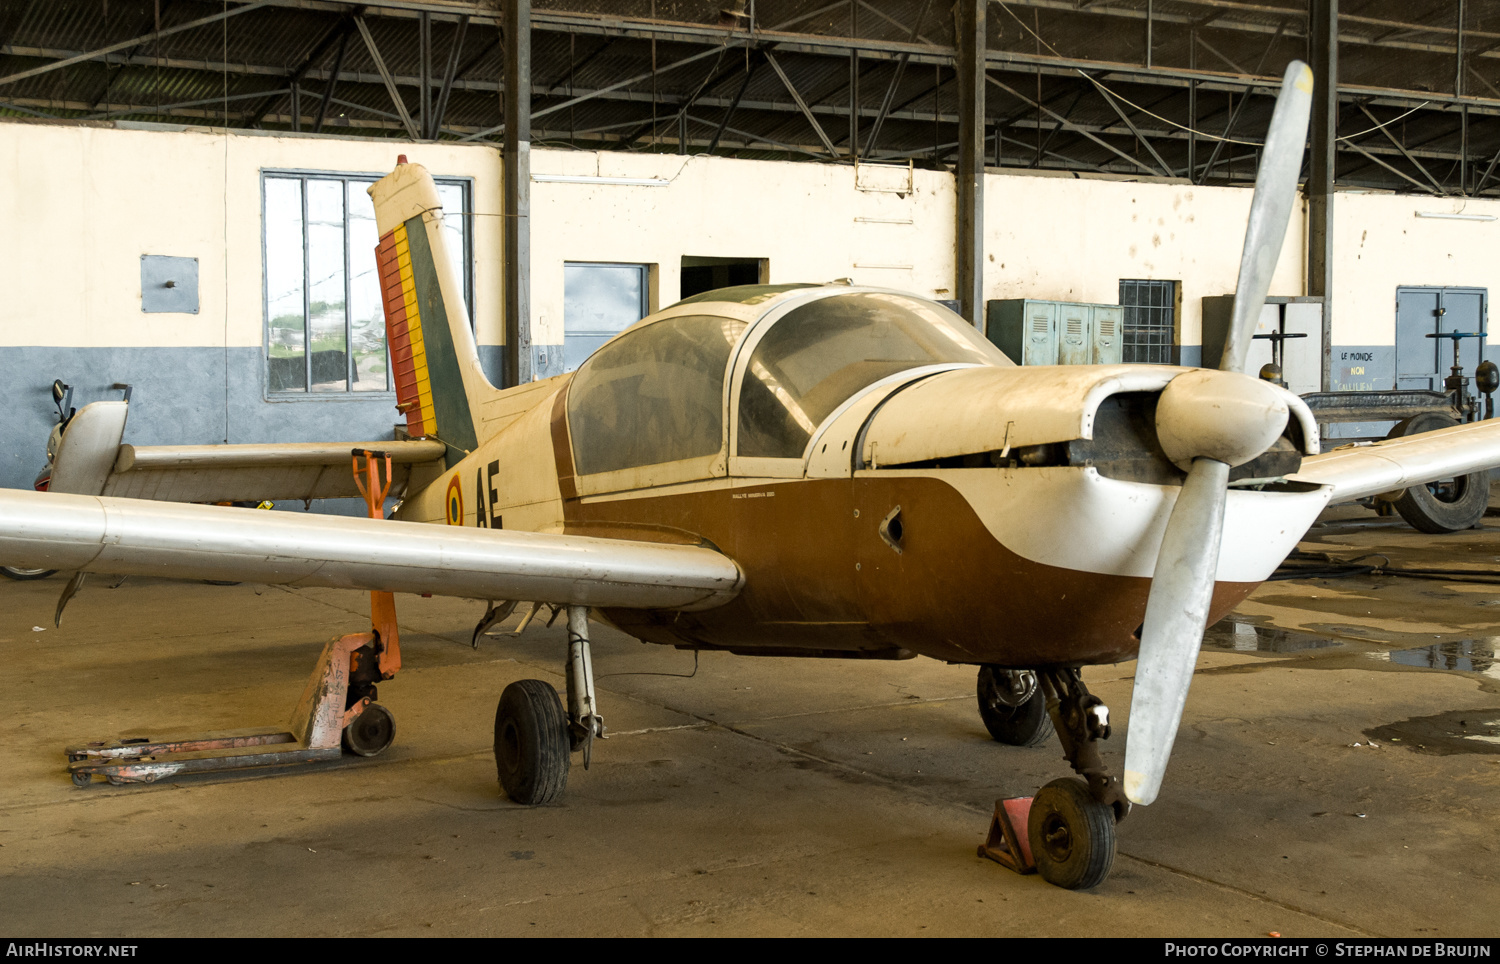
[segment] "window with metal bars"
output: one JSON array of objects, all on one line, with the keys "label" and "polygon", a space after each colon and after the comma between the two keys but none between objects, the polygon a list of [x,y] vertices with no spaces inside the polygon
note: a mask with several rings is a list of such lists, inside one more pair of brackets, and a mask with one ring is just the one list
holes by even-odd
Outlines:
[{"label": "window with metal bars", "polygon": [[1175,317],[1177,297],[1177,281],[1134,280],[1122,279],[1119,284],[1119,303],[1122,308],[1123,321],[1122,360],[1127,363],[1151,363],[1172,364],[1175,344]]},{"label": "window with metal bars", "polygon": [[[379,176],[292,171],[263,173],[263,223],[267,380],[267,393],[277,395],[342,394],[392,391],[387,360],[384,314],[374,252],[378,240],[374,211],[367,189]],[[465,303],[471,305],[469,205],[470,184],[467,179],[435,179],[445,212],[444,227],[449,251],[464,289]]]}]

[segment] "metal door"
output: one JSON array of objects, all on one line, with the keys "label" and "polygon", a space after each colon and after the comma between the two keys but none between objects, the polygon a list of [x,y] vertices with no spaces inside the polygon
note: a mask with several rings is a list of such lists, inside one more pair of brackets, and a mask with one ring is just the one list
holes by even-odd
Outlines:
[{"label": "metal door", "polygon": [[1089,305],[1065,303],[1060,306],[1058,326],[1059,340],[1058,364],[1088,364],[1092,363],[1091,310]]},{"label": "metal door", "polygon": [[616,334],[643,318],[648,311],[647,264],[565,263],[564,323],[565,331],[564,360],[566,371],[574,371],[596,350]]},{"label": "metal door", "polygon": [[1056,333],[1058,307],[1056,303],[1041,301],[1026,301],[1024,307],[1025,331],[1024,356],[1021,360],[1022,365],[1051,365],[1057,363],[1059,354]]},{"label": "metal door", "polygon": [[1481,360],[1487,320],[1487,291],[1480,288],[1401,287],[1397,290],[1396,321],[1396,388],[1440,390],[1453,362],[1452,343],[1445,339],[1428,338],[1428,334],[1448,332],[1479,332],[1481,337],[1462,341],[1459,359],[1470,376]]}]

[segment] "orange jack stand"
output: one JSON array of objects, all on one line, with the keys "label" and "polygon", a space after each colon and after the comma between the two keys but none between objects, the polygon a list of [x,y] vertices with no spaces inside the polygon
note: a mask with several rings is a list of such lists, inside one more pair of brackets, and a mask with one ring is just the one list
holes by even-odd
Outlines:
[{"label": "orange jack stand", "polygon": [[986,842],[978,848],[978,856],[993,860],[1021,874],[1036,873],[1036,868],[1027,834],[1029,813],[1033,800],[1032,796],[997,800]]},{"label": "orange jack stand", "polygon": [[[373,756],[387,748],[394,740],[394,719],[388,710],[374,701],[374,681],[393,678],[401,667],[393,593],[371,592],[371,632],[341,636],[326,645],[286,728],[270,730],[232,730],[173,740],[156,740],[140,737],[86,743],[65,748],[71,780],[79,787],[89,785],[97,774],[112,784],[149,783],[182,773],[210,772],[338,759],[346,749],[358,755]],[[354,476],[373,518],[383,518],[383,503],[391,483],[391,458],[385,453],[353,450]],[[379,460],[385,459],[384,484],[380,482]]]},{"label": "orange jack stand", "polygon": [[[352,455],[354,480],[367,503],[369,518],[384,519],[384,502],[391,485],[391,457],[388,453],[354,449]],[[377,638],[376,646],[379,657],[380,679],[392,679],[401,668],[401,660],[394,597],[391,592],[371,592],[371,606],[372,628]],[[380,481],[380,459],[384,461],[384,483]]]}]

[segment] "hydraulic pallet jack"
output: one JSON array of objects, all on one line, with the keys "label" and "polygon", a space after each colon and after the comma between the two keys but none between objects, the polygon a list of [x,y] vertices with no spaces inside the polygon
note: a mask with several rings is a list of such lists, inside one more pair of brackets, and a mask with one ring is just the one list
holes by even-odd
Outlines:
[{"label": "hydraulic pallet jack", "polygon": [[[376,682],[394,678],[401,665],[394,597],[390,592],[371,592],[371,632],[340,636],[325,646],[286,728],[225,731],[169,741],[136,737],[68,746],[65,751],[73,784],[87,787],[97,774],[111,784],[150,783],[173,775],[305,763],[339,758],[345,750],[361,756],[375,756],[390,746],[395,736],[394,716],[377,701]],[[371,519],[383,518],[384,501],[391,484],[391,458],[387,453],[354,449],[351,454],[355,482],[366,501]]]}]

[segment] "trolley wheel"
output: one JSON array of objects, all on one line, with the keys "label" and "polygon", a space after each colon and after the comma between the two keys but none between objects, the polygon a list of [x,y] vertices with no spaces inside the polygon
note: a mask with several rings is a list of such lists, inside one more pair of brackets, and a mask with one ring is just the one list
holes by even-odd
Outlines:
[{"label": "trolley wheel", "polygon": [[92,781],[92,773],[85,771],[75,771],[70,774],[72,782],[75,786],[82,787],[90,785]]},{"label": "trolley wheel", "polygon": [[382,752],[392,744],[395,734],[395,726],[393,714],[381,704],[372,702],[365,707],[363,712],[342,731],[341,744],[347,752],[366,757],[372,757]]},{"label": "trolley wheel", "polygon": [[1116,851],[1115,817],[1112,808],[1093,799],[1085,783],[1078,778],[1063,778],[1047,784],[1034,798],[1028,821],[1028,837],[1038,871],[1048,882],[1065,889],[1076,890],[1096,887],[1109,876]]},{"label": "trolley wheel", "polygon": [[[1395,509],[1410,526],[1424,533],[1437,534],[1449,533],[1471,528],[1480,522],[1488,505],[1489,495],[1489,472],[1481,471],[1470,474],[1409,487],[1394,504]],[[1400,422],[1388,432],[1388,438],[1402,437],[1460,425],[1454,417],[1429,411]]]},{"label": "trolley wheel", "polygon": [[505,688],[497,707],[494,732],[494,750],[499,781],[505,792],[514,802],[529,806],[548,803],[561,794],[566,786],[570,763],[570,742],[566,715],[555,689],[547,682],[532,679],[513,682]]},{"label": "trolley wheel", "polygon": [[0,566],[0,574],[11,579],[21,581],[43,579],[55,574],[58,570],[46,569],[33,569],[4,566]]},{"label": "trolley wheel", "polygon": [[992,738],[999,742],[1014,746],[1031,747],[1045,743],[1054,733],[1054,727],[1046,708],[1044,695],[1037,683],[1035,674],[1027,671],[1009,670],[985,664],[979,671],[977,683],[977,699],[980,716]]}]

